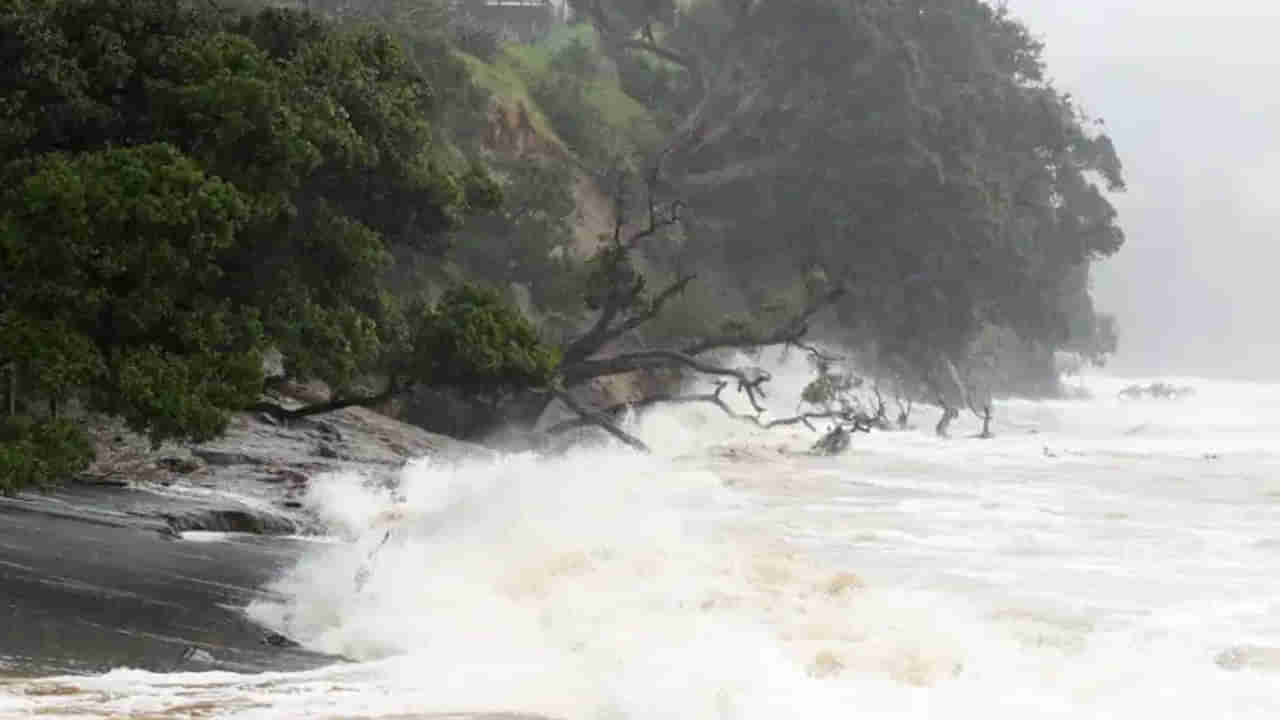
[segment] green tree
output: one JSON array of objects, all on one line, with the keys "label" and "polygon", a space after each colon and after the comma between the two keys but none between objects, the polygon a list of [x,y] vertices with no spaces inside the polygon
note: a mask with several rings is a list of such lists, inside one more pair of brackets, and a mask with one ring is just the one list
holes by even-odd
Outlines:
[{"label": "green tree", "polygon": [[1120,162],[1110,140],[1046,76],[1040,43],[1005,9],[980,0],[759,0],[715,0],[690,4],[674,22],[671,8],[642,0],[579,0],[574,7],[597,27],[615,58],[638,52],[683,69],[695,99],[674,123],[666,164],[671,184],[688,202],[691,229],[685,265],[722,265],[757,305],[765,303],[772,289],[816,268],[851,287],[841,307],[841,323],[851,332],[927,375],[950,357],[962,361],[973,339],[989,324],[1006,327],[1039,344],[1062,347],[1070,333],[1064,286],[1079,266],[1118,251],[1124,238],[1105,192],[1124,189]]},{"label": "green tree", "polygon": [[559,161],[534,158],[521,158],[499,165],[503,203],[498,209],[472,217],[457,234],[452,257],[464,267],[468,276],[478,278],[501,288],[516,283],[527,286],[535,303],[546,311],[575,313],[581,309],[581,266],[573,257],[575,208],[572,169]]},{"label": "green tree", "polygon": [[449,290],[435,306],[421,313],[414,325],[412,352],[408,359],[407,374],[423,385],[455,387],[484,395],[493,395],[548,384],[559,362],[558,354],[543,344],[529,321],[494,292],[474,285],[464,285]]},{"label": "green tree", "polygon": [[[0,84],[5,90],[0,106],[0,367],[6,370],[11,426],[0,442],[17,484],[41,484],[84,459],[78,452],[56,455],[38,436],[69,439],[74,425],[47,426],[71,402],[119,416],[153,438],[210,438],[224,428],[228,411],[253,405],[263,388],[260,354],[268,347],[282,351],[290,375],[327,381],[340,399],[367,373],[386,373],[420,332],[406,302],[389,292],[386,277],[397,247],[438,258],[448,247],[447,236],[469,213],[493,211],[501,201],[500,188],[479,162],[457,169],[439,126],[447,103],[427,77],[449,77],[449,69],[432,68],[423,40],[409,54],[393,35],[368,22],[341,28],[303,12],[270,8],[248,15],[177,0],[4,0],[0,5]],[[531,350],[537,338],[520,335],[511,346]]]}]

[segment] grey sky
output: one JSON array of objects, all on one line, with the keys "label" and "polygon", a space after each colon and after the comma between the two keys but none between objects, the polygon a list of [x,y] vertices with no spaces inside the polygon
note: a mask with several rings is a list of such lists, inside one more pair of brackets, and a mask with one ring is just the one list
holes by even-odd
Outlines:
[{"label": "grey sky", "polygon": [[1269,0],[1008,0],[1009,8],[1047,43],[1046,58],[1059,87],[1073,93],[1092,115],[1103,118],[1125,161],[1129,192],[1115,198],[1129,241],[1122,253],[1099,269],[1095,286],[1100,307],[1119,316],[1123,347],[1114,367],[1123,372],[1171,372],[1280,379],[1280,203],[1275,192],[1280,184],[1280,2]]}]

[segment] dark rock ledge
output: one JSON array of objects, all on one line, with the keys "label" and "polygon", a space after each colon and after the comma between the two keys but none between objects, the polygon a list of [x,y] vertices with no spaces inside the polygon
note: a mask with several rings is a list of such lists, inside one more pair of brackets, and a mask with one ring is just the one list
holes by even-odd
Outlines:
[{"label": "dark rock ledge", "polygon": [[[245,671],[308,669],[340,659],[303,651],[288,640],[250,623],[240,610],[263,593],[262,587],[295,561],[310,543],[294,537],[320,530],[301,502],[311,478],[323,472],[351,470],[392,477],[407,460],[425,455],[454,461],[485,454],[484,449],[426,432],[364,409],[351,409],[286,425],[248,414],[234,419],[230,432],[219,441],[195,447],[169,446],[153,449],[144,441],[106,422],[95,429],[100,460],[82,479],[52,493],[0,500],[0,661],[8,673],[24,674],[99,672],[123,666],[166,672],[215,669]],[[238,533],[218,542],[185,542],[180,533],[196,530]]]}]

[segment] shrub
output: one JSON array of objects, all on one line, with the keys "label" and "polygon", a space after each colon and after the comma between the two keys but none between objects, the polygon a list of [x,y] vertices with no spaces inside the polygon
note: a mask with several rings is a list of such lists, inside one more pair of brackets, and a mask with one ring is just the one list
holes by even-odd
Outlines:
[{"label": "shrub", "polygon": [[543,344],[531,324],[518,309],[503,301],[496,292],[472,285],[463,285],[447,291],[435,307],[421,312],[414,333],[410,375],[424,385],[454,387],[478,394],[497,394],[511,390],[548,383],[558,364],[557,352]]},{"label": "shrub", "polygon": [[0,494],[11,496],[22,490],[32,488],[47,488],[68,477],[84,470],[94,458],[95,453],[89,439],[77,424],[69,420],[57,419],[36,420],[28,416],[16,416],[0,420]]}]

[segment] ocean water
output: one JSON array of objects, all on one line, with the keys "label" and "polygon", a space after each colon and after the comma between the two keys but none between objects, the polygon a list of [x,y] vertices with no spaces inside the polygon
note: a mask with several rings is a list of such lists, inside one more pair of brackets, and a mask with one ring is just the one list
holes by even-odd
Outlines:
[{"label": "ocean water", "polygon": [[[1280,714],[1280,386],[1175,378],[1198,392],[1182,401],[1123,401],[1116,394],[1128,381],[1095,376],[1070,381],[1091,391],[1092,400],[1000,403],[994,440],[977,439],[978,421],[962,417],[947,440],[931,435],[936,411],[916,409],[915,430],[857,435],[849,453],[832,459],[805,454],[816,435],[803,429],[760,431],[701,408],[665,410],[630,419],[632,429],[659,451],[649,457],[606,445],[552,458],[518,455],[460,465],[411,464],[395,490],[369,486],[358,476],[317,477],[308,502],[329,522],[335,541],[316,546],[272,588],[284,599],[247,607],[248,615],[314,649],[350,657],[352,662],[306,673],[157,675],[123,668],[100,676],[10,680],[0,683],[0,716],[84,717],[391,718],[534,716],[569,720],[831,718],[1164,718],[1279,718]],[[774,360],[777,409],[792,407],[808,370],[796,357]]]}]

